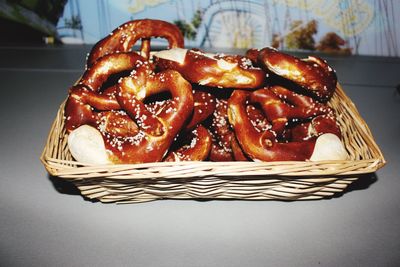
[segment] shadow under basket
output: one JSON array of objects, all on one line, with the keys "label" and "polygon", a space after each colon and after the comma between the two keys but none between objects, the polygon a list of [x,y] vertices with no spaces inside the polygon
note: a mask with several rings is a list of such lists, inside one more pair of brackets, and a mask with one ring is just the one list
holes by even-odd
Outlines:
[{"label": "shadow under basket", "polygon": [[41,160],[49,174],[70,181],[76,185],[82,195],[90,199],[97,199],[103,202],[132,203],[150,201],[160,199],[208,199],[277,200],[286,200],[290,201],[329,198],[344,191],[346,187],[358,179],[362,179],[363,174],[372,173],[385,165],[385,160],[367,125],[360,115],[355,106],[339,85],[333,97],[327,104],[336,111],[337,119],[342,131],[342,140],[349,155],[349,159],[341,161],[323,161],[313,162],[307,161],[247,162],[167,162],[136,164],[98,165],[83,164],[74,160],[69,151],[67,144],[67,135],[64,128],[64,102],[60,107],[52,126],[45,146],[41,156]]}]

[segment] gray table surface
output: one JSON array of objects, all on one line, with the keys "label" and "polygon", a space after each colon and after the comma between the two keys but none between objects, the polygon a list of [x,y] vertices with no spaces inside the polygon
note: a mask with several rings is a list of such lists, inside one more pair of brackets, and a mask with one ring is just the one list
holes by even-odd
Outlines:
[{"label": "gray table surface", "polygon": [[0,266],[365,266],[400,266],[400,181],[399,177],[400,125],[400,97],[396,92],[395,86],[400,83],[400,60],[393,58],[355,57],[325,57],[338,72],[339,80],[369,126],[388,163],[374,174],[364,176],[342,194],[330,199],[311,201],[283,202],[279,201],[222,201],[166,200],[137,204],[121,205],[96,203],[83,199],[72,185],[48,175],[39,160],[49,129],[60,104],[66,98],[67,88],[81,75],[88,47],[0,47],[1,136],[0,187]]}]

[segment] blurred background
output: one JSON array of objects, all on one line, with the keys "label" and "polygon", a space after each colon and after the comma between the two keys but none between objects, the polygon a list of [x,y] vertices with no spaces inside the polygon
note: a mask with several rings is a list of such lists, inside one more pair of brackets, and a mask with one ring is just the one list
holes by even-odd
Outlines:
[{"label": "blurred background", "polygon": [[348,55],[363,55],[400,57],[400,1],[390,0],[238,0],[58,0],[0,0],[0,44],[12,45],[17,44],[93,44],[105,36],[122,23],[132,19],[155,18],[168,21],[177,25],[184,33],[187,46],[205,48],[258,48],[270,46],[289,51],[310,51]]}]

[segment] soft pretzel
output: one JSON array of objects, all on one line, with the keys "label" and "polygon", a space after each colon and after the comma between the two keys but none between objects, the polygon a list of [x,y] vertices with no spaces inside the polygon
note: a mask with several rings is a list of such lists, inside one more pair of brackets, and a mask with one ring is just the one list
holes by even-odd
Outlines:
[{"label": "soft pretzel", "polygon": [[89,124],[94,125],[95,119],[95,114],[94,109],[101,111],[120,109],[120,105],[115,97],[116,88],[115,85],[110,87],[102,94],[100,90],[104,84],[111,75],[132,70],[141,64],[149,64],[143,58],[135,53],[129,52],[131,53],[120,53],[107,55],[101,58],[90,68],[85,71],[78,83],[69,90],[69,96],[67,100],[65,109],[66,125],[66,129],[70,131],[84,124]]},{"label": "soft pretzel", "polygon": [[251,50],[246,53],[254,60],[256,54],[257,56],[257,60],[260,65],[264,66],[265,69],[298,85],[305,90],[306,93],[314,97],[318,100],[324,102],[328,101],[332,96],[336,88],[337,82],[337,77],[335,71],[323,60],[317,57],[311,56],[305,59],[300,59],[291,55],[280,52],[276,49],[267,47],[260,50]]},{"label": "soft pretzel", "polygon": [[155,37],[161,37],[167,39],[170,48],[180,47],[184,47],[184,39],[182,34],[178,27],[175,25],[165,21],[150,19],[144,19],[140,20],[132,20],[121,25],[110,33],[108,36],[97,42],[88,55],[87,66],[89,67],[99,58],[105,55],[118,52],[126,52],[131,51],[132,48],[139,39],[143,40],[141,47],[141,55],[148,59],[150,51],[150,38]]},{"label": "soft pretzel", "polygon": [[198,125],[194,130],[189,133],[186,132],[184,138],[189,139],[189,143],[184,142],[183,144],[179,146],[175,149],[170,151],[165,158],[164,161],[200,161],[205,160],[208,156],[210,152],[212,139],[211,135],[207,129],[203,125]]},{"label": "soft pretzel", "polygon": [[[111,138],[106,140],[106,146],[112,153],[112,161],[118,163],[132,163],[155,162],[161,161],[167,152],[173,141],[193,111],[194,104],[191,85],[177,72],[170,70],[154,74],[145,64],[133,71],[131,75],[120,80],[116,97],[121,107],[136,123],[139,129],[137,134],[126,137],[111,136]],[[170,92],[172,98],[163,109],[159,112],[157,116],[149,111],[143,101],[149,96],[166,91]]]},{"label": "soft pretzel", "polygon": [[[251,93],[249,101],[252,103],[258,103],[261,107],[266,117],[271,123],[272,126],[270,130],[274,133],[275,136],[279,137],[287,127],[290,122],[294,121],[304,121],[309,119],[318,117],[319,123],[324,122],[321,118],[331,118],[331,121],[334,121],[334,112],[330,107],[314,100],[313,98],[295,93],[281,86],[273,86],[257,90]],[[324,130],[323,127],[318,127],[319,132],[326,132],[330,130]],[[326,115],[323,117],[319,116]]]},{"label": "soft pretzel", "polygon": [[[264,102],[259,103],[260,99],[251,97],[252,93],[241,90],[235,90],[230,98],[228,102],[228,114],[229,120],[233,128],[240,146],[246,154],[248,156],[254,160],[269,161],[302,161],[312,159],[317,159],[325,156],[326,152],[322,153],[324,156],[313,156],[314,154],[318,154],[321,150],[318,145],[318,152],[315,148],[317,137],[312,138],[300,141],[284,142],[282,143],[278,141],[276,132],[269,129],[264,131],[260,131],[256,129],[250,120],[246,111],[246,105],[249,103],[256,103],[262,106]],[[336,146],[341,148],[341,153],[337,153],[341,158],[334,158],[338,155],[332,155],[331,159],[343,159],[346,154],[339,138],[333,134],[326,134],[334,137],[331,140]],[[276,101],[275,97],[271,97],[272,102]],[[260,89],[264,91],[267,89]],[[330,157],[328,155],[325,159]]]},{"label": "soft pretzel", "polygon": [[252,89],[261,87],[265,80],[265,73],[262,69],[254,67],[249,59],[243,56],[235,55],[209,54],[203,52],[199,50],[175,48],[177,49],[164,50],[154,54],[154,59],[158,68],[163,70],[168,69],[176,70],[181,73],[184,78],[193,83],[211,87]]}]

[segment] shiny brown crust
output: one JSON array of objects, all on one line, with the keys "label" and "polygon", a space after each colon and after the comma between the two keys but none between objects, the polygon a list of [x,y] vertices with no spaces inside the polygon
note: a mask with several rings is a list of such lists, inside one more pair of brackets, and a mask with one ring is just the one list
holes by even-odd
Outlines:
[{"label": "shiny brown crust", "polygon": [[248,157],[254,160],[269,161],[303,161],[308,159],[311,157],[315,143],[315,139],[306,140],[301,142],[295,142],[281,143],[277,142],[275,133],[269,130],[263,131],[258,131],[254,126],[247,115],[246,108],[246,104],[250,102],[250,93],[242,90],[235,90],[229,100],[228,105],[228,114],[229,120],[234,130],[237,139],[241,147]]},{"label": "shiny brown crust", "polygon": [[212,140],[211,134],[209,132],[204,126],[198,125],[194,130],[186,134],[186,139],[189,135],[191,137],[189,144],[185,144],[180,146],[176,149],[169,152],[163,161],[171,162],[172,161],[202,161],[206,159],[210,153]]},{"label": "shiny brown crust", "polygon": [[99,94],[92,91],[81,85],[71,87],[65,108],[65,129],[69,132],[77,128],[82,125],[87,124],[94,126],[95,124],[95,113],[94,108],[105,111],[107,110],[120,109],[119,103],[118,103],[115,98],[104,95]]},{"label": "shiny brown crust", "polygon": [[[285,130],[286,140],[295,141],[302,141],[327,133],[331,133],[336,135],[341,139],[341,133],[340,128],[336,120],[336,116],[334,110],[325,104],[319,102],[308,96],[298,94],[280,86],[272,86],[268,89],[276,95],[272,99],[281,101],[281,103],[271,104],[263,104],[263,110],[268,113],[266,117],[272,122],[272,130],[274,130],[277,135],[281,135]],[[294,126],[290,127],[286,127],[291,121]],[[296,120],[296,124],[292,122]]]},{"label": "shiny brown crust", "polygon": [[[263,65],[267,70],[277,75],[293,82],[303,88],[306,92],[314,97],[318,100],[324,102],[328,101],[332,96],[336,88],[337,82],[337,77],[335,71],[323,60],[319,58],[310,56],[305,59],[300,59],[291,55],[283,53],[273,48],[266,47],[259,51],[257,59],[259,63]],[[253,51],[249,52],[255,54],[255,51]]]},{"label": "shiny brown crust", "polygon": [[[197,90],[193,90],[192,93],[193,93],[194,105],[193,111],[189,121],[186,125],[183,130],[186,131],[192,131],[197,126],[208,118],[214,112],[216,104],[216,98],[209,93],[202,91]],[[157,114],[168,105],[169,100],[162,100],[164,101],[159,101],[146,104],[146,106],[153,114]]]},{"label": "shiny brown crust", "polygon": [[[327,133],[332,133],[341,138],[340,128],[336,122],[334,111],[329,107],[317,101],[310,97],[298,94],[280,86],[272,86],[270,87],[257,90],[253,92],[247,92],[238,90],[234,91],[228,102],[228,114],[229,120],[235,132],[236,137],[244,152],[251,158],[255,160],[270,161],[306,160],[311,157],[314,147],[316,138],[322,134]],[[257,105],[263,112],[263,114],[269,123],[264,120],[263,117],[255,107],[248,109],[253,105]]]},{"label": "shiny brown crust", "polygon": [[258,60],[258,56],[260,52],[260,50],[259,49],[251,48],[246,51],[245,56],[246,57],[252,61],[253,65],[257,66],[259,65]]},{"label": "shiny brown crust", "polygon": [[84,124],[89,124],[94,126],[96,115],[94,109],[101,111],[120,109],[120,105],[115,97],[115,86],[109,87],[103,94],[99,91],[103,85],[111,75],[126,71],[130,71],[139,65],[146,61],[140,56],[132,52],[130,53],[122,53],[106,55],[98,60],[91,68],[87,69],[78,83],[69,90],[69,96],[67,100],[65,109],[66,125],[67,131],[70,131]]},{"label": "shiny brown crust", "polygon": [[182,34],[177,26],[166,21],[150,19],[144,19],[140,20],[135,20],[127,22],[121,25],[104,38],[95,44],[88,56],[87,65],[89,68],[96,60],[105,55],[113,53],[126,52],[131,51],[131,49],[140,38],[145,40],[141,47],[141,55],[148,59],[150,50],[150,38],[155,37],[159,37],[167,39],[170,48],[180,47],[184,47],[184,39]]},{"label": "shiny brown crust", "polygon": [[230,161],[234,160],[231,145],[231,141],[234,135],[232,130],[228,121],[227,112],[227,101],[224,99],[216,99],[216,108],[212,116],[212,122],[210,126],[210,130],[212,135],[212,145],[210,154],[209,159],[212,161]]},{"label": "shiny brown crust", "polygon": [[199,124],[206,120],[214,111],[216,106],[216,98],[211,94],[207,92],[197,90],[193,90],[194,104],[194,109],[191,118],[186,127],[189,130],[194,128]]},{"label": "shiny brown crust", "polygon": [[137,134],[140,130],[136,122],[132,120],[126,112],[122,110],[111,110],[109,111],[103,111],[95,113],[95,125],[91,125],[98,129],[104,134],[102,135],[108,137],[106,138],[111,138],[111,136],[128,137]]},{"label": "shiny brown crust", "polygon": [[244,154],[239,144],[236,139],[235,135],[231,126],[228,120],[227,105],[227,100],[223,99],[217,99],[216,104],[216,108],[212,116],[212,121],[210,129],[212,136],[212,144],[209,159],[212,161],[231,161],[235,160],[242,161],[247,161],[248,159]]},{"label": "shiny brown crust", "polygon": [[333,110],[327,106],[314,100],[313,98],[295,93],[281,86],[270,86],[272,87],[255,90],[250,96],[250,102],[259,104],[264,112],[265,116],[272,125],[271,130],[275,136],[279,137],[291,121],[294,120],[299,121],[317,117],[317,116],[324,115],[334,118]]},{"label": "shiny brown crust", "polygon": [[124,71],[128,71],[136,68],[138,63],[145,62],[147,61],[144,58],[137,54],[133,52],[124,52],[120,53],[108,54],[100,58],[89,68],[85,71],[82,77],[78,83],[81,84],[93,91],[99,91],[104,82],[113,74],[116,74]]},{"label": "shiny brown crust", "polygon": [[183,65],[175,61],[157,57],[155,55],[155,64],[160,70],[171,69],[176,70],[181,73],[184,78],[193,83],[211,87],[226,88],[231,88],[252,89],[261,87],[265,80],[265,73],[262,69],[254,67],[249,59],[243,56],[229,56],[218,54],[213,55],[203,53],[202,51],[193,49],[187,50]]},{"label": "shiny brown crust", "polygon": [[[106,138],[105,147],[112,152],[111,160],[115,163],[133,163],[156,162],[161,161],[192,112],[194,104],[191,85],[177,72],[171,70],[158,73],[153,73],[144,63],[128,77],[121,79],[118,85],[118,92],[116,97],[121,107],[138,126],[139,130],[137,134],[126,137],[113,136],[110,138]],[[171,93],[171,99],[167,104],[156,116],[148,110],[143,102],[148,96],[167,91]]]}]

